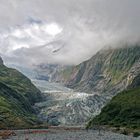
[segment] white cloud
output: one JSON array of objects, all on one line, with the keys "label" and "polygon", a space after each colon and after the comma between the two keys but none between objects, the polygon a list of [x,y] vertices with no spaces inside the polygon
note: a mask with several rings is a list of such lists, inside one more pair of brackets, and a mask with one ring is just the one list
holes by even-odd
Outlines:
[{"label": "white cloud", "polygon": [[1,47],[0,52],[3,53],[4,48],[7,48],[7,51],[5,52],[9,52],[11,53],[16,50],[18,49],[25,48],[29,48],[29,49],[37,46],[46,44],[53,40],[54,37],[58,34],[62,32],[62,30],[57,24],[53,23],[48,24],[44,23],[40,24],[35,23],[33,24],[28,24],[18,27],[12,28],[9,30],[5,32],[1,33],[1,39],[0,37],[1,43],[0,42]]},{"label": "white cloud", "polygon": [[61,33],[62,29],[63,28],[60,28],[56,23],[52,23],[48,25],[44,25],[46,26],[42,27],[43,29],[41,30],[44,30],[49,34],[53,36],[57,35],[57,34]]},{"label": "white cloud", "polygon": [[140,21],[139,15],[140,11],[140,0],[73,0],[21,0],[23,1],[15,0],[0,0],[1,3],[0,8],[0,52],[4,57],[8,64],[9,63],[27,64],[31,65],[37,63],[52,63],[73,64],[77,64],[89,58],[99,50],[107,46],[118,46],[118,44],[123,43],[134,44],[140,41],[140,27],[139,29]]}]

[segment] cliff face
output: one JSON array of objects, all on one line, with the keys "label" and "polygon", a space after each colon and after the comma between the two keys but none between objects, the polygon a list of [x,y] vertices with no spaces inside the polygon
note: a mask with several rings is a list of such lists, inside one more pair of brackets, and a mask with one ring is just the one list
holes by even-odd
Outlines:
[{"label": "cliff face", "polygon": [[21,73],[18,71],[14,69],[8,68],[4,65],[2,59],[0,59],[1,64],[0,67],[0,128],[11,128],[9,127],[16,128],[29,127],[37,122],[37,117],[36,119],[35,111],[32,107],[33,104],[38,101],[41,100],[41,94],[39,90],[32,84],[30,80]]},{"label": "cliff face", "polygon": [[3,65],[3,61],[1,57],[0,58],[0,65]]},{"label": "cliff face", "polygon": [[78,91],[82,91],[90,93],[94,93],[96,92],[102,94],[108,94],[113,95],[117,93],[122,90],[132,86],[133,84],[133,87],[136,86],[140,72],[140,46],[136,46],[132,47],[129,47],[116,49],[104,50],[100,51],[89,60],[84,62],[77,66],[67,69],[66,69],[59,74],[59,76],[57,76],[55,80],[64,83],[65,85]]},{"label": "cliff face", "polygon": [[[84,62],[77,66],[73,67],[67,68],[59,73],[55,78],[54,80],[58,82],[60,82],[66,85],[67,87],[72,88],[76,91],[84,92],[89,93],[92,95],[97,95],[98,99],[97,101],[95,97],[89,99],[92,101],[96,101],[90,109],[97,113],[92,114],[92,117],[98,115],[100,112],[103,106],[104,106],[116,95],[120,92],[126,89],[138,87],[140,84],[140,46],[133,46],[131,47],[121,48],[115,49],[103,50],[99,52],[95,55],[89,60]],[[104,102],[101,102],[103,98]]]}]

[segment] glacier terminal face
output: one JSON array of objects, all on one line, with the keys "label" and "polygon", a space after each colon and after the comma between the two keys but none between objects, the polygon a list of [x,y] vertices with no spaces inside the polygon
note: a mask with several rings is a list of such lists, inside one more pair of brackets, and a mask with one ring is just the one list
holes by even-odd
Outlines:
[{"label": "glacier terminal face", "polygon": [[33,82],[42,90],[44,97],[44,101],[36,104],[36,106],[40,108],[39,118],[42,120],[47,122],[52,125],[83,125],[92,117],[100,113],[101,108],[102,108],[107,101],[107,100],[105,97],[101,96],[96,93],[95,94],[91,94],[80,92],[76,92],[71,89],[64,87],[63,86],[59,84],[51,83],[45,81],[39,80],[34,80]]}]

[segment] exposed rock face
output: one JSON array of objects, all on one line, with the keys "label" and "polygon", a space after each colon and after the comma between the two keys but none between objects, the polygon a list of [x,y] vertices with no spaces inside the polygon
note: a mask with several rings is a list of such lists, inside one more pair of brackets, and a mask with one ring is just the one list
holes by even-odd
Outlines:
[{"label": "exposed rock face", "polygon": [[[53,74],[52,80],[56,82],[60,82],[64,84],[69,88],[73,88],[76,92],[72,93],[60,94],[61,95],[60,99],[55,97],[57,93],[50,93],[46,94],[47,96],[47,101],[40,105],[41,109],[41,115],[43,119],[55,124],[59,124],[79,125],[85,123],[89,118],[94,116],[100,113],[101,109],[106,103],[110,101],[111,98],[124,89],[136,87],[139,85],[140,73],[140,46],[135,46],[133,47],[121,48],[117,49],[103,50],[99,52],[95,55],[89,60],[84,62],[77,66],[69,67],[63,70]],[[71,95],[72,94],[74,98],[72,100],[66,95]],[[80,95],[81,93],[81,98],[76,98],[78,91]],[[82,92],[85,92],[87,96],[82,98]],[[64,98],[66,96],[68,100]]]},{"label": "exposed rock face", "polygon": [[3,61],[1,57],[0,58],[0,65],[3,65]]},{"label": "exposed rock face", "polygon": [[[113,95],[125,89],[131,85],[132,84],[134,84],[134,78],[136,84],[136,78],[140,73],[140,46],[135,46],[133,47],[121,48],[117,49],[103,50],[99,52],[89,60],[82,63],[81,64],[70,69],[66,69],[62,72],[60,73],[56,79],[56,81],[59,81],[65,84],[65,85],[78,91],[83,91],[89,93],[94,93],[96,92],[102,94],[106,94]],[[65,75],[65,74],[67,71],[67,75]]]},{"label": "exposed rock face", "polygon": [[[140,73],[140,47],[138,46],[134,46],[136,47],[131,47],[123,48],[108,50],[103,50],[99,52],[89,60],[84,62],[77,66],[68,68],[60,72],[53,80],[59,82],[63,83],[68,87],[73,88],[75,91],[89,93],[90,96],[86,98],[81,100],[77,100],[76,102],[72,101],[69,102],[69,108],[65,106],[59,106],[59,111],[53,111],[49,114],[48,114],[50,118],[53,118],[55,115],[57,119],[58,120],[67,114],[73,117],[67,117],[69,118],[64,117],[65,122],[71,124],[73,121],[75,124],[79,124],[87,121],[89,117],[90,116],[94,116],[98,114],[103,106],[112,99],[113,95],[114,96],[125,89],[136,87],[139,85]],[[86,108],[90,113],[89,114],[85,112]],[[95,93],[98,96],[94,96]],[[67,111],[62,111],[65,110]],[[69,119],[72,118],[74,119]]]}]

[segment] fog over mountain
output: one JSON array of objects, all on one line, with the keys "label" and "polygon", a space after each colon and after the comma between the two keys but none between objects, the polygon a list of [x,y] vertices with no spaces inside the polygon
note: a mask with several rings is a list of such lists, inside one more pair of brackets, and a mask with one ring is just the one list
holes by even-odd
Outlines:
[{"label": "fog over mountain", "polygon": [[140,11],[140,1],[138,0],[97,0],[40,0],[21,0],[23,1],[15,0],[0,0],[1,4],[0,5],[0,54],[3,58],[7,64],[11,64],[31,66],[36,65],[42,63],[50,63],[71,65],[74,64],[78,64],[94,55],[97,51],[103,48],[114,47],[118,47],[123,46],[128,44],[130,45],[139,43],[140,39],[140,19],[139,15]]}]

